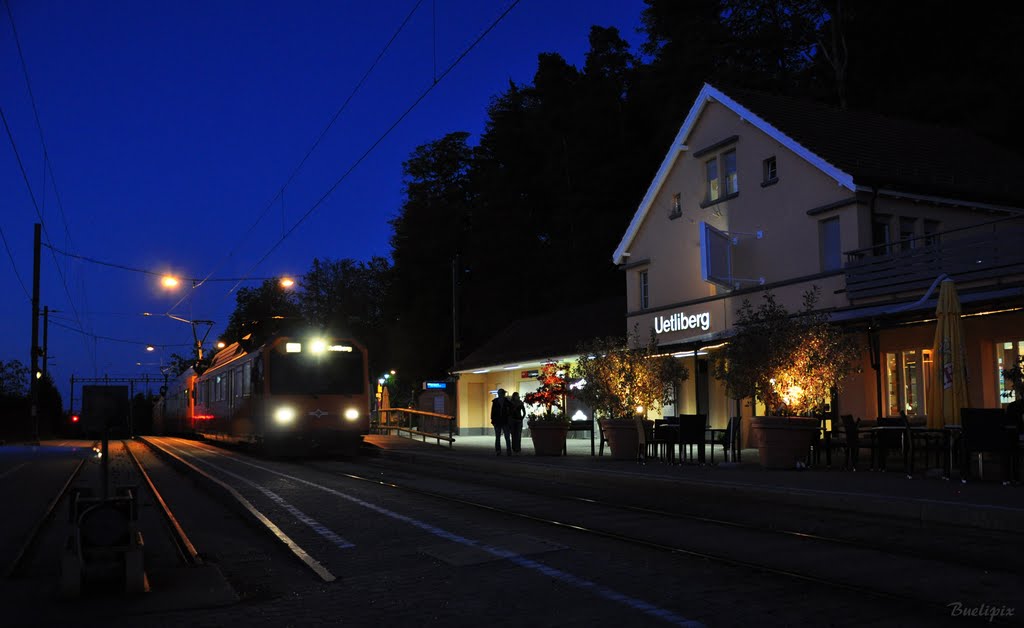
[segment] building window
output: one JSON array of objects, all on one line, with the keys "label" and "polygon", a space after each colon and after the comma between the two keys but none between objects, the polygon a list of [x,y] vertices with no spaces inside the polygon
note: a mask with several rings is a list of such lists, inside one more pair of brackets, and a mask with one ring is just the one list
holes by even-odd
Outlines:
[{"label": "building window", "polygon": [[998,384],[998,393],[999,405],[1004,406],[1017,400],[1016,393],[1012,382],[1005,379],[1002,374],[1003,369],[1013,368],[1024,353],[1024,340],[1013,341],[996,343],[996,380]]},{"label": "building window", "polygon": [[772,156],[763,161],[763,175],[762,188],[778,182],[776,157]]},{"label": "building window", "polygon": [[932,351],[927,349],[901,351],[885,354],[885,369],[886,381],[885,386],[887,406],[886,408],[887,416],[899,416],[902,411],[909,417],[926,416],[926,403],[927,385],[932,375]]},{"label": "building window", "polygon": [[672,205],[671,210],[669,216],[670,219],[674,219],[680,217],[682,212],[681,203],[681,193],[674,193],[672,196]]},{"label": "building window", "polygon": [[916,232],[916,226],[917,218],[900,217],[899,222],[899,232],[900,250],[907,251],[914,249],[917,245],[915,240]]},{"label": "building window", "polygon": [[738,182],[736,149],[732,149],[705,161],[706,183],[705,201],[701,204],[704,206],[733,197],[738,194]]},{"label": "building window", "polygon": [[840,222],[838,217],[819,221],[819,244],[820,268],[822,272],[838,270],[842,269],[842,258],[840,232]]},{"label": "building window", "polygon": [[872,226],[872,245],[874,248],[874,255],[878,256],[890,254],[892,238],[891,235],[891,216],[885,215],[879,215],[874,218]]},{"label": "building window", "polygon": [[923,242],[925,246],[930,246],[937,245],[940,239],[939,232],[941,229],[941,223],[938,221],[925,219],[923,222]]},{"label": "building window", "polygon": [[640,309],[646,309],[649,307],[649,288],[648,271],[644,270],[638,273],[639,285],[639,289]]},{"label": "building window", "polygon": [[706,176],[707,180],[706,201],[711,202],[719,200],[721,193],[718,169],[718,157],[706,161]]},{"label": "building window", "polygon": [[736,158],[736,150],[730,150],[722,155],[725,193],[728,196],[734,195],[738,193],[738,182]]}]

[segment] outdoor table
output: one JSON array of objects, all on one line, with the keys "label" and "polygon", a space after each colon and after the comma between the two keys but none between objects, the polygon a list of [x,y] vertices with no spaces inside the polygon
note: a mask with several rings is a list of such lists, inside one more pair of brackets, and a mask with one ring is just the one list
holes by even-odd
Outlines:
[{"label": "outdoor table", "polygon": [[878,439],[882,433],[891,432],[901,432],[901,453],[904,452],[907,445],[904,441],[903,433],[907,428],[901,425],[885,425],[879,426],[877,425],[867,430],[871,439],[871,469],[877,468],[875,460],[881,458],[880,462],[883,466],[885,462],[884,457],[879,454]]}]

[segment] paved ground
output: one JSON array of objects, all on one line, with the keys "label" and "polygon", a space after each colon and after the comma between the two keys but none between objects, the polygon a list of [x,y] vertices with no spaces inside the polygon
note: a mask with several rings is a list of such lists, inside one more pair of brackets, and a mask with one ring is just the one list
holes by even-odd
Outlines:
[{"label": "paved ground", "polygon": [[846,470],[839,467],[784,470],[765,470],[760,467],[756,449],[745,449],[741,455],[742,462],[723,462],[718,450],[715,465],[674,464],[653,460],[641,465],[632,460],[614,460],[609,454],[592,456],[590,438],[570,438],[567,442],[568,455],[556,457],[535,456],[529,438],[524,436],[521,455],[511,457],[495,455],[494,438],[490,436],[458,436],[451,446],[396,436],[369,435],[366,442],[380,450],[381,455],[414,458],[470,468],[499,466],[509,472],[550,474],[555,467],[565,473],[594,473],[615,475],[623,478],[649,476],[677,483],[689,490],[721,493],[722,498],[746,496],[795,504],[917,519],[925,523],[955,524],[988,529],[1016,531],[1024,529],[1024,485],[1005,486],[994,480],[963,482],[943,479],[938,469],[926,470],[909,479],[896,462],[890,471]]}]

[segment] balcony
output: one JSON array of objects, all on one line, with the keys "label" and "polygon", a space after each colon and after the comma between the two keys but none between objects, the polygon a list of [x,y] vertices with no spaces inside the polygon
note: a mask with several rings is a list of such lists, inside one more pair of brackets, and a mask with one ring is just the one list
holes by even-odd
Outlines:
[{"label": "balcony", "polygon": [[876,299],[882,297],[906,297],[924,292],[940,274],[945,273],[962,285],[993,285],[1024,281],[1024,219],[1015,217],[978,225],[941,232],[848,252],[845,268],[847,298],[852,302]]}]

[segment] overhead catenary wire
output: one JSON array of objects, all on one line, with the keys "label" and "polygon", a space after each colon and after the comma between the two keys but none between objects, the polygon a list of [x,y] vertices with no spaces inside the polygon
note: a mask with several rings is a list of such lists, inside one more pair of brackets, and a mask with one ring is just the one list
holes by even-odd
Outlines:
[{"label": "overhead catenary wire", "polygon": [[[246,276],[254,270],[274,252],[335,190],[343,182],[349,177],[352,173],[391,133],[459,64],[518,4],[521,0],[513,0],[507,8],[425,89],[418,96],[412,103],[356,160],[312,205],[286,233],[272,245],[266,253],[247,271]],[[233,292],[239,285],[235,284],[228,292]]]},{"label": "overhead catenary wire", "polygon": [[[32,87],[27,65],[14,19],[8,0],[4,0],[5,9],[8,17],[24,78],[39,137],[44,159],[44,181],[42,194],[45,203],[45,174],[49,173],[59,211],[63,224],[66,238],[69,246],[71,242],[70,231],[45,140],[43,129]],[[33,192],[16,146],[12,133],[8,127],[7,132],[20,167],[33,204],[40,221],[46,241],[50,242],[50,235],[42,212]],[[68,282],[54,255],[54,262],[70,306],[78,325],[84,332],[84,326],[67,283]],[[94,363],[97,357],[93,354]],[[5,128],[7,123],[5,118]]]},{"label": "overhead catenary wire", "polygon": [[49,324],[62,328],[84,335],[89,338],[96,340],[101,340],[126,344],[131,344],[143,346],[151,346],[157,348],[192,347],[194,343],[169,343],[161,344],[128,339],[118,338],[96,334],[79,329],[73,326],[63,324],[57,321],[51,320]]},{"label": "overhead catenary wire", "polygon": [[[424,0],[417,0],[390,38],[319,134],[300,161],[274,195],[268,202],[261,213],[253,223],[237,241],[236,245],[231,249],[211,271],[208,277],[214,274],[245,240],[266,216],[276,203],[279,198],[281,202],[282,234],[286,234],[285,225],[284,200],[285,191],[302,169],[312,154],[318,147],[326,135],[360,90],[421,5]],[[170,308],[167,313],[172,312],[183,302],[187,295],[183,295],[181,299]],[[196,287],[204,283],[209,279],[203,279]],[[237,285],[228,291],[229,295]]]}]

